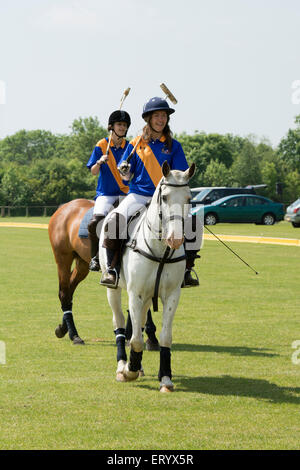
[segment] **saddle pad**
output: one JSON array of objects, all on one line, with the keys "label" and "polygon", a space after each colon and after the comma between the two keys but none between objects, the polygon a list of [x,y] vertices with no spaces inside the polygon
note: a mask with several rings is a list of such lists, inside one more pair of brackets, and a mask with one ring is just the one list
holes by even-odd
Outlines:
[{"label": "saddle pad", "polygon": [[79,238],[88,238],[88,225],[93,215],[94,206],[93,206],[86,212],[81,222],[78,233]]}]

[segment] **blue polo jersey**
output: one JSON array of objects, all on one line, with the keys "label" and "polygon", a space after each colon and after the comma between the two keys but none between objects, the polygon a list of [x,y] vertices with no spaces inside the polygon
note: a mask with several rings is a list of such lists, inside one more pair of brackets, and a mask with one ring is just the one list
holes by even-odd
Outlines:
[{"label": "blue polo jersey", "polygon": [[[162,167],[164,160],[168,162],[172,170],[179,170],[184,171],[189,168],[186,158],[181,145],[177,140],[172,139],[172,147],[170,151],[166,145],[164,135],[161,138],[147,143],[142,140],[140,145],[137,146],[137,148],[130,161],[132,177],[129,186],[129,193],[134,193],[146,196],[153,196],[156,186],[153,181],[158,182],[162,175],[162,172],[159,176],[157,172],[158,166]],[[127,159],[139,138],[137,137],[130,142],[121,159],[120,163]],[[157,160],[153,166],[153,159]],[[154,171],[156,174],[154,178],[153,175]]]},{"label": "blue polo jersey", "polygon": [[[97,184],[95,200],[99,196],[115,196],[128,194],[127,193],[128,182],[122,180],[122,184],[126,186],[126,191],[122,191],[119,184],[118,185],[117,179],[121,180],[120,175],[116,173],[116,167],[119,166],[119,163],[124,152],[127,148],[129,144],[127,140],[123,139],[121,146],[117,148],[113,145],[113,141],[111,141],[110,148],[110,157],[114,158],[115,162],[112,162],[115,170],[115,175],[112,171],[110,166],[106,163],[101,165]],[[99,141],[96,145],[86,166],[90,169],[102,156],[102,155],[106,153],[106,149],[108,144],[108,138],[104,138]]]}]

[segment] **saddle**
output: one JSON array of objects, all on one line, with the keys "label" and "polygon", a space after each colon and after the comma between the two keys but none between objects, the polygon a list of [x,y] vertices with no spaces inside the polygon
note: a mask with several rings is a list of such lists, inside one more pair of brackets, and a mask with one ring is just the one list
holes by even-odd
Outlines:
[{"label": "saddle", "polygon": [[[88,227],[89,224],[93,216],[94,206],[87,210],[87,211],[81,221],[78,232],[78,237],[84,239],[85,239],[89,238]],[[117,207],[119,203],[118,198],[113,205],[114,209],[115,208]]]},{"label": "saddle", "polygon": [[84,239],[89,238],[88,229],[89,222],[90,222],[93,216],[93,213],[94,207],[90,207],[92,208],[88,209],[83,218],[80,224],[79,230],[78,233],[78,237]]}]

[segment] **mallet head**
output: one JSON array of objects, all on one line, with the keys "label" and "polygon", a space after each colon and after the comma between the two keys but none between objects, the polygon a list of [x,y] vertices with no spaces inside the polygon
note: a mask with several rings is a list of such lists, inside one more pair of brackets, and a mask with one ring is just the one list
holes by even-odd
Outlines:
[{"label": "mallet head", "polygon": [[160,87],[166,95],[166,98],[169,98],[170,100],[173,104],[177,104],[177,100],[168,88],[163,82],[162,84],[161,82]]}]

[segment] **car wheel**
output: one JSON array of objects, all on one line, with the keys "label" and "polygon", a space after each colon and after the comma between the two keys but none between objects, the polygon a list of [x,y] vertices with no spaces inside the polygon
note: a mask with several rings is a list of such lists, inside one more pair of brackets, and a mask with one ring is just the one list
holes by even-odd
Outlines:
[{"label": "car wheel", "polygon": [[300,223],[292,222],[293,227],[298,228],[300,228]]},{"label": "car wheel", "polygon": [[266,213],[268,214],[263,215],[262,220],[262,224],[265,225],[273,225],[275,223],[275,219],[276,220],[274,215],[270,213]]},{"label": "car wheel", "polygon": [[205,225],[215,225],[217,223],[217,219],[216,215],[212,213],[209,213],[205,215],[204,220]]}]

